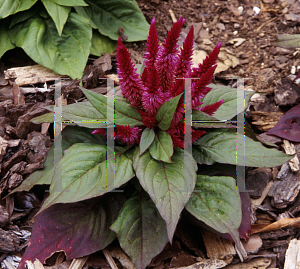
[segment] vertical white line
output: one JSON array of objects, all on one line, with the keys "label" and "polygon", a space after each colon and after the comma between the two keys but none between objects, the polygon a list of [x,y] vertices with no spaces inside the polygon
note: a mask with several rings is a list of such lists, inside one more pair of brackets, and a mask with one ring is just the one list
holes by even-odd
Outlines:
[{"label": "vertical white line", "polygon": [[55,189],[51,191],[57,192],[61,192],[62,191],[62,169],[60,161],[62,158],[62,137],[61,133],[62,129],[62,110],[61,97],[62,99],[61,92],[61,79],[59,78],[55,80],[55,89],[54,98],[55,102],[54,111],[54,154],[55,180],[56,182],[60,182],[61,184],[54,184],[55,188]]},{"label": "vertical white line", "polygon": [[[245,105],[245,95],[244,82],[244,78],[237,78],[237,103],[236,107],[237,123],[237,129],[236,152],[236,167],[237,185],[240,192],[245,192],[245,136],[244,132],[245,124],[245,117],[244,113]],[[243,111],[241,112],[239,114],[239,111]]]},{"label": "vertical white line", "polygon": [[107,190],[114,190],[115,170],[115,151],[114,130],[114,103],[115,97],[114,80],[107,78],[107,175]]},{"label": "vertical white line", "polygon": [[[190,160],[191,159],[187,156],[192,154],[192,136],[191,131],[192,121],[192,117],[191,96],[191,78],[185,78],[185,84],[184,99],[185,113],[185,117],[184,132],[185,130],[184,137],[184,172],[185,182],[191,181],[187,178],[190,176],[190,172],[188,168],[189,166]],[[191,188],[191,186],[188,186],[184,185],[189,189],[185,189],[185,191],[189,191]]]}]

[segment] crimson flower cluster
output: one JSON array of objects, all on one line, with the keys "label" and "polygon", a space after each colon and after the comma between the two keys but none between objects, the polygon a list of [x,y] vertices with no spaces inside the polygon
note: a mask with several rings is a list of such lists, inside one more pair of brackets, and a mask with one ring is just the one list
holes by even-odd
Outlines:
[{"label": "crimson flower cluster", "polygon": [[[143,118],[143,126],[135,127],[117,125],[115,131],[115,139],[120,141],[128,145],[139,143],[142,132],[145,128],[150,128],[156,131],[159,129],[156,119],[156,113],[162,104],[184,92],[185,87],[184,78],[193,78],[191,84],[192,108],[206,113],[212,115],[220,107],[224,100],[209,105],[203,106],[201,101],[212,88],[206,87],[212,80],[221,45],[221,41],[197,68],[191,68],[192,64],[193,44],[193,28],[192,26],[179,52],[177,43],[180,35],[181,29],[186,20],[181,17],[172,27],[162,45],[159,45],[159,41],[155,23],[155,18],[153,18],[150,27],[144,58],[144,65],[145,67],[141,76],[138,74],[136,69],[131,61],[130,55],[119,37],[117,48],[117,72],[120,79],[121,90],[124,97],[130,102],[131,106],[135,107]],[[181,121],[184,116],[184,95],[182,95],[179,101],[170,126],[167,131],[170,135],[172,139],[174,147],[184,148],[184,123]],[[199,139],[205,132],[191,127],[193,142]],[[106,135],[106,129],[96,129],[93,133],[97,133],[102,135]]]}]

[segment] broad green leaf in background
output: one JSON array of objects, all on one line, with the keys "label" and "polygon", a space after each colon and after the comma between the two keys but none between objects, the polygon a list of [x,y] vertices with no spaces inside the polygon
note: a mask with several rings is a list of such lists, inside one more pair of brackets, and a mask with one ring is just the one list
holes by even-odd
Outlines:
[{"label": "broad green leaf in background", "polygon": [[133,166],[139,181],[144,190],[148,193],[155,204],[160,214],[167,224],[167,229],[169,241],[172,242],[172,240],[181,212],[188,201],[194,188],[196,181],[196,177],[197,165],[192,156],[187,153],[185,158],[184,150],[182,149],[175,148],[172,158],[173,163],[167,163],[153,159],[148,151],[147,151],[139,157],[139,149],[137,148],[134,153],[133,158]]},{"label": "broad green leaf in background", "polygon": [[159,121],[158,126],[161,130],[167,130],[170,126],[172,120],[179,101],[182,95],[182,93],[177,96],[173,98],[168,101],[163,103],[158,110],[156,116],[156,120],[158,123]]},{"label": "broad green leaf in background", "polygon": [[115,1],[107,0],[86,0],[86,3],[90,5],[87,7],[75,7],[76,12],[90,20],[93,27],[97,27],[100,33],[111,38],[113,40],[118,40],[119,36],[118,30],[121,25],[124,29],[124,33],[128,38],[128,42],[138,41],[147,39],[149,29],[149,25],[146,20],[137,3],[133,0],[113,0]]},{"label": "broad green leaf in background", "polygon": [[119,197],[123,194],[112,193],[100,199],[94,199],[87,201],[74,203],[60,204],[55,205],[38,215],[35,220],[31,237],[30,242],[25,252],[21,262],[19,268],[24,268],[27,260],[33,261],[37,258],[43,263],[55,252],[64,251],[68,260],[70,260],[88,255],[98,251],[106,247],[116,238],[116,234],[108,228],[115,221],[122,206],[124,197]]},{"label": "broad green leaf in background", "polygon": [[44,19],[40,17],[34,17],[16,25],[10,29],[9,36],[11,40],[16,46],[20,47],[36,62],[51,69],[55,72],[64,75],[68,75],[72,78],[81,78],[85,67],[90,50],[91,45],[92,31],[88,20],[77,14],[71,12],[65,25],[61,36],[59,36],[55,25],[51,18]]},{"label": "broad green leaf in background", "polygon": [[75,6],[88,6],[88,4],[83,1],[85,0],[51,0],[54,2],[59,5],[74,7]]},{"label": "broad green leaf in background", "polygon": [[4,54],[5,52],[14,48],[15,48],[15,45],[10,41],[8,33],[9,32],[8,27],[5,23],[2,22],[0,25],[0,59]]},{"label": "broad green leaf in background", "polygon": [[207,225],[218,232],[225,234],[226,233],[230,234],[233,239],[236,243],[238,247],[242,249],[238,231],[242,218],[241,203],[239,193],[236,186],[236,181],[233,177],[217,176],[211,177],[203,175],[198,175],[196,186],[189,201],[185,207],[189,213],[190,213],[199,220],[204,222]]},{"label": "broad green leaf in background", "polygon": [[[115,124],[118,125],[125,125],[134,126],[143,125],[142,118],[138,111],[133,107],[126,103],[115,99],[114,102],[114,107],[112,107],[114,110],[114,114]],[[93,106],[101,113],[105,115],[106,115],[107,111],[107,99],[108,98],[103,95],[81,88],[81,89]]]},{"label": "broad green leaf in background", "polygon": [[47,11],[53,20],[56,26],[59,36],[61,36],[63,29],[68,17],[71,10],[71,7],[60,5],[51,0],[41,0],[43,3]]},{"label": "broad green leaf in background", "polygon": [[154,142],[150,145],[149,150],[150,155],[155,159],[159,161],[167,162],[168,163],[172,163],[171,156],[172,158],[173,152],[173,144],[171,136],[166,132],[164,131],[159,130],[155,135]]},{"label": "broad green leaf in background", "polygon": [[107,147],[105,146],[89,143],[78,143],[71,146],[65,153],[59,164],[56,167],[50,189],[50,194],[41,208],[40,212],[54,204],[59,203],[70,203],[84,200],[96,197],[112,191],[112,188],[117,188],[131,179],[134,175],[132,164],[132,160],[128,159],[125,155],[119,154],[118,155],[116,147],[115,162],[115,179],[113,184],[107,182],[107,169],[112,169],[114,172],[114,167],[107,168],[107,166],[111,165],[111,162],[106,162],[106,153]]},{"label": "broad green leaf in background", "polygon": [[[44,163],[44,168],[36,171],[31,174],[22,182],[20,186],[19,186],[10,193],[11,194],[15,192],[26,191],[30,191],[31,188],[36,185],[40,185],[51,184],[54,172],[54,145],[48,152],[46,160]],[[76,126],[67,126],[62,132],[62,151],[68,149],[72,145],[76,143],[93,143],[101,145],[105,145],[106,144],[98,134],[92,135],[90,130],[85,128],[81,128]]]},{"label": "broad green leaf in background", "polygon": [[22,11],[26,10],[32,7],[37,1],[38,0],[0,0],[0,19],[4,18],[8,16],[16,13]]},{"label": "broad green leaf in background", "polygon": [[300,34],[284,34],[280,36],[279,37],[274,43],[274,45],[287,48],[300,48]]},{"label": "broad green leaf in background", "polygon": [[275,149],[269,149],[263,146],[260,142],[256,142],[246,136],[245,139],[245,156],[241,156],[237,155],[236,149],[237,145],[242,146],[241,142],[244,141],[244,136],[239,134],[232,133],[226,132],[211,132],[203,136],[193,144],[193,152],[194,148],[209,159],[215,160],[220,163],[224,163],[250,166],[255,167],[272,167],[281,165],[285,162],[292,158],[292,156],[287,155]]},{"label": "broad green leaf in background", "polygon": [[101,57],[102,53],[111,53],[115,51],[117,46],[117,42],[112,40],[106,36],[100,34],[98,30],[93,30],[92,40],[91,51],[90,49],[90,54]]},{"label": "broad green leaf in background", "polygon": [[[224,99],[224,102],[220,107],[214,114],[214,117],[220,120],[229,120],[244,110],[247,107],[250,97],[256,92],[252,91],[245,91],[245,100],[243,96],[237,100],[237,89],[232,87],[216,85],[214,84],[207,85],[213,89],[204,97],[202,106],[208,105],[219,101],[223,99]],[[241,108],[242,107],[240,111],[236,111],[237,109],[237,103],[242,104]],[[245,108],[244,107],[244,101],[245,103]]]},{"label": "broad green leaf in background", "polygon": [[9,28],[10,28],[17,24],[21,22],[23,22],[32,17],[37,13],[39,12],[40,13],[42,9],[44,9],[43,5],[42,4],[38,2],[34,6],[27,10],[17,13],[10,17],[11,20]]},{"label": "broad green leaf in background", "polygon": [[147,199],[140,194],[133,197],[126,201],[117,219],[110,228],[116,232],[119,241],[122,248],[131,258],[136,268],[144,269],[148,265],[149,265],[152,259],[162,251],[168,241],[168,239],[165,220],[163,220],[153,202],[149,199]]},{"label": "broad green leaf in background", "polygon": [[153,129],[147,128],[143,131],[140,142],[140,155],[144,153],[149,147],[152,143],[155,137],[155,133]]}]

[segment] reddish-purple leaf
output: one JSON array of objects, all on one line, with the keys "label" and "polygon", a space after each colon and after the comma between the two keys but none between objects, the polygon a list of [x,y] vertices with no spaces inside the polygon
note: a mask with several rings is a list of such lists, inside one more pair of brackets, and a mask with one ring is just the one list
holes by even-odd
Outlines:
[{"label": "reddish-purple leaf", "polygon": [[104,196],[101,200],[95,199],[75,203],[61,204],[55,204],[38,215],[34,223],[32,236],[18,268],[21,269],[25,268],[25,261],[30,260],[33,262],[36,258],[43,262],[54,253],[60,251],[64,251],[68,260],[91,254],[104,248],[112,242],[116,237],[115,233],[109,229],[110,225],[115,221],[125,199],[123,195],[114,193]]},{"label": "reddish-purple leaf", "polygon": [[242,221],[240,226],[238,230],[239,230],[239,234],[241,238],[245,239],[247,242],[249,239],[249,238],[251,230],[251,221],[250,217],[251,213],[251,202],[249,194],[246,192],[240,192],[240,196],[242,208]]},{"label": "reddish-purple leaf", "polygon": [[266,133],[269,135],[273,135],[295,142],[300,142],[300,104],[298,104],[298,105],[294,107],[287,112],[281,118],[275,126]]}]

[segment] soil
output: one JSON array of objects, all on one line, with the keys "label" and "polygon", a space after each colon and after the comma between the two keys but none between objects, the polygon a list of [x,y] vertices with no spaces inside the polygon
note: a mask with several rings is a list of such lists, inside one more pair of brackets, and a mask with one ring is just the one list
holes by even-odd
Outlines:
[{"label": "soil", "polygon": [[[186,19],[183,29],[186,33],[192,24],[195,29],[195,43],[199,51],[210,52],[221,40],[224,56],[222,62],[226,68],[221,72],[216,73],[214,83],[236,87],[236,78],[244,78],[246,90],[252,90],[262,94],[252,98],[246,113],[247,119],[258,137],[281,146],[283,139],[266,137],[264,133],[275,124],[271,120],[278,119],[288,110],[300,102],[300,87],[296,84],[289,86],[300,68],[300,49],[288,49],[275,46],[274,43],[281,34],[300,34],[300,2],[296,0],[230,0],[226,1],[192,0],[173,1],[169,0],[137,0],[138,4],[149,23],[155,17],[159,38],[162,43],[175,19],[182,17]],[[2,197],[20,184],[27,175],[42,167],[48,151],[53,142],[53,134],[49,125],[45,124],[38,128],[32,124],[22,127],[29,120],[46,112],[42,107],[53,104],[53,92],[22,94],[19,88],[13,88],[0,75],[0,130],[1,146],[6,145],[3,155],[0,150],[0,165],[1,170],[0,191]],[[35,214],[43,198],[44,189],[37,188],[28,193],[17,193],[14,198],[7,198],[0,203],[0,237],[10,242],[0,261],[10,256],[17,263],[27,245]],[[207,258],[208,254],[203,241],[204,235],[196,235],[195,229],[180,221],[173,245],[167,245],[164,251],[152,261],[150,267],[159,269],[191,265],[199,261],[196,257]],[[290,184],[295,190],[291,199],[283,196],[289,194],[278,187],[273,189],[272,195],[264,199],[251,214],[252,224],[271,223],[281,218],[283,213],[297,218],[300,209],[299,184],[291,175]],[[283,268],[286,250],[291,239],[299,237],[299,231],[292,226],[284,229],[278,228],[278,234],[262,233],[257,240],[264,240],[260,252],[252,251],[251,258],[270,258],[271,262],[268,266],[258,268]],[[246,180],[247,189],[256,189],[250,196],[254,199],[259,199],[270,181],[275,178],[280,167],[269,169],[249,169]],[[19,50],[14,50],[14,55],[7,53],[1,60],[1,71],[14,66],[30,65],[35,64]],[[73,81],[71,85],[62,89],[66,102],[70,104],[85,99],[78,87],[79,81]],[[145,42],[126,43],[135,62],[140,64],[145,48]],[[110,268],[102,254],[96,253],[89,258],[85,268]],[[98,87],[98,92],[106,93],[98,84],[99,73],[95,74],[96,81],[87,79],[87,75],[92,71],[91,57],[85,72],[85,87],[92,88]],[[19,232],[22,225],[22,238],[10,235],[7,231]],[[280,201],[272,200],[279,192],[283,193]],[[240,263],[236,255],[229,263]],[[115,69],[116,58],[113,52],[112,64]],[[296,146],[296,151],[300,152],[299,142]],[[55,264],[57,256],[51,259]],[[247,268],[257,268],[255,264]]]}]

